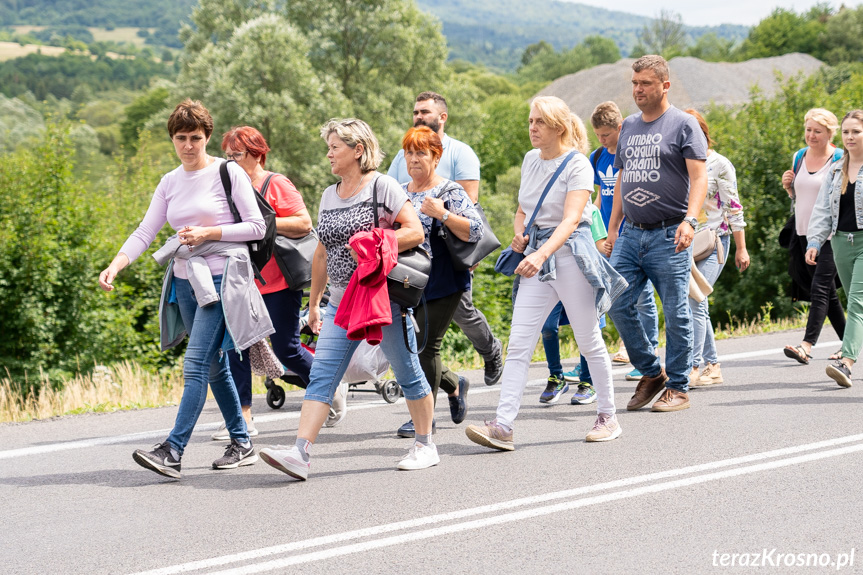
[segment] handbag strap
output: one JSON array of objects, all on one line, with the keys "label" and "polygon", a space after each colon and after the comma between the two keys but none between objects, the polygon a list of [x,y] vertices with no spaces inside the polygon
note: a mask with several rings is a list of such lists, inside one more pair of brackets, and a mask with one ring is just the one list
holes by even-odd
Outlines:
[{"label": "handbag strap", "polygon": [[379,222],[378,210],[377,193],[377,184],[378,178],[375,179],[373,183],[372,195],[374,218],[375,228],[380,227]]},{"label": "handbag strap", "polygon": [[230,210],[236,223],[242,222],[241,217],[233,201],[232,192],[232,185],[228,170],[228,163],[235,160],[227,160],[219,165],[220,176],[223,187]]},{"label": "handbag strap", "polygon": [[543,202],[551,188],[559,177],[567,164],[576,154],[576,150],[572,150],[563,160],[554,173],[545,188],[531,217],[525,227],[525,232],[527,232],[532,226],[541,207]]}]

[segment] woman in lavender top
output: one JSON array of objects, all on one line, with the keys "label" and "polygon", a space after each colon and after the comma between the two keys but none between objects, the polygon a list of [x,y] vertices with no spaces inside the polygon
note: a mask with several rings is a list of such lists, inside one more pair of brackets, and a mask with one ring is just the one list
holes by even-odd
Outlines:
[{"label": "woman in lavender top", "polygon": [[[698,227],[710,227],[719,238],[723,257],[720,263],[719,247],[706,258],[696,263],[698,269],[711,285],[715,284],[724,267],[732,234],[736,245],[735,263],[739,271],[745,271],[750,265],[750,258],[746,248],[745,239],[743,209],[738,194],[735,168],[728,159],[712,149],[713,144],[706,121],[697,111],[689,108],[686,112],[696,117],[708,142],[708,154],[706,164],[708,175],[708,191],[703,205],[702,222]],[[693,367],[690,376],[690,386],[704,386],[718,384],[723,381],[716,351],[707,298],[700,302],[690,298],[689,302],[693,317],[694,334],[693,355]],[[703,361],[704,369],[699,371]]]},{"label": "woman in lavender top", "polygon": [[[166,440],[149,451],[138,449],[132,457],[140,465],[167,477],[180,478],[180,460],[206,400],[208,383],[224,418],[231,440],[224,456],[213,462],[213,469],[226,469],[254,463],[258,458],[251,444],[226,356],[223,352],[234,343],[226,335],[226,314],[233,318],[237,309],[250,310],[250,297],[230,288],[222,289],[223,274],[231,278],[235,287],[244,276],[251,283],[249,255],[243,242],[264,238],[265,225],[248,176],[234,162],[228,165],[234,202],[242,221],[236,222],[231,212],[220,176],[220,167],[224,160],[208,156],[206,147],[213,130],[212,116],[200,102],[187,99],[177,106],[167,122],[168,131],[181,165],[164,176],[158,185],[142,222],[126,241],[111,263],[99,276],[100,288],[111,292],[117,274],[147,250],[166,222],[176,231],[180,250],[206,249],[208,255],[202,256],[212,278],[211,287],[223,301],[201,306],[193,290],[186,261],[179,257],[174,258],[164,282],[160,312],[163,348],[174,346],[188,333],[189,339],[184,358],[184,389],[173,429]],[[250,272],[241,277],[242,270]]]}]

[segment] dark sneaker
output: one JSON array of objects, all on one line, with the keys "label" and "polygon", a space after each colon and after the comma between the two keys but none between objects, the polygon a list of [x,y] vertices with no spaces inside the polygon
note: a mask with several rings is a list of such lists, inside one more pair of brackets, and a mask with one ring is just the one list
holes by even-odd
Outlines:
[{"label": "dark sneaker", "polygon": [[495,339],[496,351],[489,357],[484,360],[484,376],[485,384],[490,386],[498,383],[502,375],[503,366],[502,353],[502,345],[500,340]]},{"label": "dark sneaker", "polygon": [[507,431],[495,419],[490,422],[485,422],[483,426],[470,424],[466,427],[466,436],[472,441],[483,446],[503,451],[513,451],[514,447],[512,430]]},{"label": "dark sneaker", "polygon": [[556,403],[560,398],[562,394],[567,392],[569,388],[568,382],[561,376],[553,375],[548,378],[547,388],[542,393],[539,400],[541,403],[550,404]]},{"label": "dark sneaker", "polygon": [[687,393],[670,388],[666,388],[664,392],[652,407],[652,411],[657,412],[669,412],[687,409],[691,406]]},{"label": "dark sneaker", "polygon": [[167,441],[163,443],[155,445],[151,451],[147,451],[139,449],[134,451],[133,456],[133,460],[141,466],[168,477],[180,479],[181,466],[180,457],[174,457],[171,452],[171,446]]},{"label": "dark sneaker", "polygon": [[571,402],[572,405],[584,405],[592,403],[596,401],[596,392],[591,384],[581,383],[572,397]]},{"label": "dark sneaker", "polygon": [[464,421],[467,413],[467,409],[466,398],[470,384],[468,380],[463,376],[459,376],[458,396],[452,396],[448,397],[450,408],[452,421],[456,424],[459,424]]},{"label": "dark sneaker", "polygon": [[668,378],[663,368],[657,376],[642,376],[637,386],[634,394],[627,405],[627,410],[631,411],[640,409],[652,401],[655,396],[665,389],[665,384]]},{"label": "dark sneaker", "polygon": [[827,366],[826,370],[826,374],[837,382],[840,387],[850,388],[852,385],[851,376],[851,372],[847,365],[840,360],[837,360]]},{"label": "dark sneaker", "polygon": [[[409,421],[402,425],[397,431],[397,436],[405,438],[415,438],[415,430],[414,425],[412,420]],[[432,434],[436,434],[436,423],[433,419],[432,426]]]},{"label": "dark sneaker", "polygon": [[212,469],[233,469],[242,466],[251,465],[258,461],[258,457],[250,440],[248,447],[243,447],[241,443],[236,439],[232,439],[230,444],[227,447],[223,456],[213,462]]}]

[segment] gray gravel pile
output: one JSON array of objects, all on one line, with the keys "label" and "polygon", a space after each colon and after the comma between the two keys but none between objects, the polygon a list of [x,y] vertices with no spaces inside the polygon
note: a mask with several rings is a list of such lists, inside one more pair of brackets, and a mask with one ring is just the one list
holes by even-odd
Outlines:
[{"label": "gray gravel pile", "polygon": [[[775,94],[779,87],[776,76],[777,71],[784,79],[800,74],[808,76],[816,72],[824,63],[808,54],[793,53],[777,57],[756,59],[738,63],[713,63],[690,57],[678,57],[669,61],[671,86],[669,93],[669,101],[681,109],[690,107],[702,110],[710,103],[728,106],[737,106],[749,101],[752,87],[758,85],[762,93],[767,96]],[[601,65],[559,78],[539,92],[537,96],[550,95],[560,97],[588,124],[590,115],[597,104],[609,100],[615,101],[621,109],[625,116],[637,111],[631,96],[631,65],[634,59],[622,59],[615,63]]]}]

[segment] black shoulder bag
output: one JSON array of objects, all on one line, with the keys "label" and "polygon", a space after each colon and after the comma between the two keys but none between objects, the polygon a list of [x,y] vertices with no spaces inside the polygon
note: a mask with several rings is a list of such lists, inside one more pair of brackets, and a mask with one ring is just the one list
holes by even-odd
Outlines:
[{"label": "black shoulder bag", "polygon": [[[442,224],[438,233],[443,240],[449,252],[454,269],[461,271],[470,269],[496,250],[501,247],[501,243],[493,232],[481,205],[477,202],[474,206],[480,217],[483,228],[483,235],[477,242],[473,243],[464,241],[459,238]],[[454,188],[448,186],[436,196],[440,198]]]}]

